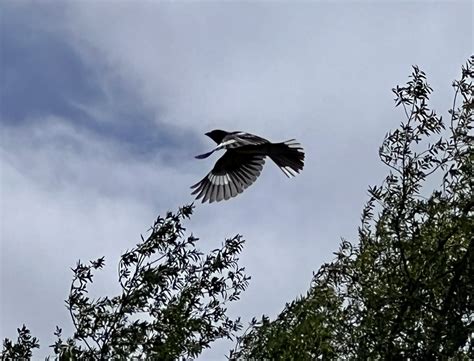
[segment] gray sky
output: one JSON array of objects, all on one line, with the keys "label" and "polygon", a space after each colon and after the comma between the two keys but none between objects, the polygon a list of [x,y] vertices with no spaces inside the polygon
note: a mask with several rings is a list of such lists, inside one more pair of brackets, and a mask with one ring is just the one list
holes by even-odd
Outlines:
[{"label": "gray sky", "polygon": [[[136,244],[157,215],[191,202],[190,187],[207,173],[219,155],[199,161],[192,157],[214,146],[203,133],[215,128],[248,131],[278,142],[295,137],[306,148],[306,166],[301,175],[289,180],[269,161],[257,182],[236,199],[216,204],[197,205],[194,216],[185,226],[201,239],[199,247],[206,252],[238,232],[248,239],[240,260],[253,280],[239,302],[228,307],[232,315],[241,315],[244,321],[264,313],[273,318],[287,303],[308,290],[313,271],[332,258],[341,236],[354,241],[368,185],[380,183],[385,171],[376,154],[385,133],[402,121],[402,111],[394,108],[392,86],[405,83],[414,63],[423,68],[434,91],[431,105],[444,116],[452,100],[451,83],[473,50],[473,10],[471,1],[429,2],[251,2],[240,3],[76,2],[31,2],[7,0],[0,3],[1,41],[0,196],[1,242],[1,290],[0,337],[15,337],[16,328],[26,323],[43,344],[38,356],[46,355],[56,325],[62,326],[67,336],[72,330],[64,304],[75,262],[105,256],[107,268],[96,277],[94,293],[117,292],[115,267],[120,253]],[[221,361],[233,343],[221,341],[200,358]]]}]

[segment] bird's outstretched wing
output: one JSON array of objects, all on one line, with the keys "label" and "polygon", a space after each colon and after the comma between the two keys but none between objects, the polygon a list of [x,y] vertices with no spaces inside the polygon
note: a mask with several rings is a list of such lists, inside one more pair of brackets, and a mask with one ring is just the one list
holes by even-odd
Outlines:
[{"label": "bird's outstretched wing", "polygon": [[226,200],[239,194],[254,182],[260,174],[265,161],[265,155],[261,154],[242,154],[228,149],[221,158],[216,163],[213,169],[201,180],[190,188],[196,188],[191,194],[197,194],[196,199],[202,198],[202,203]]},{"label": "bird's outstretched wing", "polygon": [[267,139],[257,136],[253,134],[242,132],[233,132],[227,135],[219,146],[222,148],[224,147],[228,149],[250,145],[259,145],[269,143]]},{"label": "bird's outstretched wing", "polygon": [[215,148],[210,151],[206,153],[195,156],[195,158],[199,159],[203,159],[208,157],[216,151],[223,149],[230,149],[237,148],[250,145],[261,145],[269,142],[268,140],[252,134],[243,132],[232,132],[223,138],[221,142]]}]

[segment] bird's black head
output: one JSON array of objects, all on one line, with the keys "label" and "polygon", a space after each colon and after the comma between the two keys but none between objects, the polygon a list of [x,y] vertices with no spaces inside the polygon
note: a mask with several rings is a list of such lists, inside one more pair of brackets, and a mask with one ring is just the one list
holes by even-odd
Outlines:
[{"label": "bird's black head", "polygon": [[208,136],[212,139],[218,144],[220,144],[223,139],[229,132],[228,132],[221,130],[216,129],[206,133],[204,134]]}]

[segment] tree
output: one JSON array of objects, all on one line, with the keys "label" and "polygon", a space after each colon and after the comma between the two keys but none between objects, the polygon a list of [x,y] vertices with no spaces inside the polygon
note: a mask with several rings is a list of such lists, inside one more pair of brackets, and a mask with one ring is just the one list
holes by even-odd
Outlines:
[{"label": "tree", "polygon": [[[453,83],[455,94],[447,128],[441,117],[427,107],[431,90],[423,72],[415,66],[406,86],[394,88],[396,106],[402,107],[406,118],[396,130],[387,134],[379,151],[380,159],[388,167],[388,174],[381,186],[369,187],[369,199],[363,210],[358,242],[342,241],[335,259],[318,270],[306,295],[286,305],[282,313],[272,322],[265,316],[259,321],[254,319],[231,352],[229,359],[421,359],[474,359],[474,264],[473,169],[474,157],[472,127],[474,104],[474,56],[462,69],[461,79]],[[239,234],[205,256],[195,248],[198,238],[185,236],[181,221],[192,214],[192,205],[156,220],[149,237],[122,255],[117,272],[122,292],[118,296],[90,299],[87,295],[95,271],[104,267],[104,258],[85,264],[77,262],[67,304],[76,332],[64,341],[59,328],[55,332],[57,339],[53,347],[55,359],[144,358],[170,360],[197,356],[216,339],[233,336],[241,327],[240,319],[232,320],[227,317],[225,303],[238,300],[249,279],[237,262],[244,242]],[[31,358],[33,349],[40,345],[24,325],[16,342],[5,339],[1,359]],[[433,190],[428,187],[441,184]]]},{"label": "tree", "polygon": [[[403,108],[405,119],[396,130],[387,134],[379,151],[380,159],[388,168],[388,174],[382,185],[369,188],[369,199],[363,210],[358,243],[343,240],[334,260],[322,266],[313,278],[311,286],[306,295],[286,305],[282,313],[272,322],[265,316],[259,321],[253,320],[230,354],[230,359],[314,359],[318,358],[341,359],[474,359],[474,265],[473,168],[474,158],[472,128],[474,103],[473,96],[474,56],[462,69],[461,79],[454,82],[454,102],[449,114],[448,129],[440,116],[428,108],[429,97],[432,91],[426,80],[425,73],[415,66],[406,86],[394,88],[396,106]],[[434,184],[441,184],[433,190],[428,188]]]},{"label": "tree", "polygon": [[[197,356],[214,341],[221,338],[229,338],[242,327],[239,319],[230,319],[226,314],[225,304],[239,299],[240,293],[246,289],[249,278],[238,264],[238,256],[245,242],[240,235],[226,240],[222,247],[205,255],[196,249],[197,238],[193,236],[184,237],[183,219],[192,215],[193,205],[181,208],[176,214],[168,213],[165,218],[158,217],[151,229],[151,234],[134,248],[122,254],[118,268],[118,278],[122,291],[118,296],[92,299],[88,297],[88,290],[93,281],[94,272],[104,267],[104,257],[86,264],[79,262],[73,270],[74,275],[66,305],[75,328],[75,334],[63,341],[60,327],[55,332],[57,339],[52,347],[56,359],[90,359],[95,360],[127,358],[136,358],[172,360]],[[32,357],[32,349],[39,347],[38,339],[31,337],[29,330],[23,325],[16,343],[6,339],[3,345],[2,360]]]}]

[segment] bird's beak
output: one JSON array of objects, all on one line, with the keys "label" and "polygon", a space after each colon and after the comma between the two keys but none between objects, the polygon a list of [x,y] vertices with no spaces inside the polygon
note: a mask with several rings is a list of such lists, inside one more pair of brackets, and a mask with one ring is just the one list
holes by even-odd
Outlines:
[{"label": "bird's beak", "polygon": [[210,132],[208,132],[204,134],[207,136],[210,136]]}]

